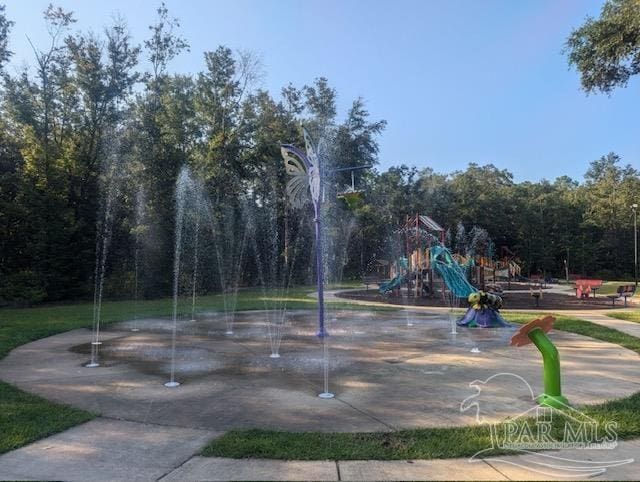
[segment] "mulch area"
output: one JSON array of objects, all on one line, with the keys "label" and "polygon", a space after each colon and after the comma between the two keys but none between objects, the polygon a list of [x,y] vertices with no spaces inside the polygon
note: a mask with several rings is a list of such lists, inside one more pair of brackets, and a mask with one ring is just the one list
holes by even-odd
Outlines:
[{"label": "mulch area", "polygon": [[[516,293],[505,291],[501,294],[504,304],[503,309],[556,310],[572,310],[609,309],[614,308],[610,299],[605,296],[590,297],[589,299],[580,300],[573,296],[568,296],[544,291],[539,301],[539,307],[536,307],[535,299],[528,293]],[[425,298],[405,297],[407,296],[397,297],[386,295],[380,295],[376,289],[353,291],[335,293],[339,297],[348,299],[384,302],[395,305],[428,306],[440,307],[447,306],[446,302],[439,296]],[[622,308],[625,304],[621,301],[616,301],[615,308]],[[461,305],[466,306],[466,301]]]}]

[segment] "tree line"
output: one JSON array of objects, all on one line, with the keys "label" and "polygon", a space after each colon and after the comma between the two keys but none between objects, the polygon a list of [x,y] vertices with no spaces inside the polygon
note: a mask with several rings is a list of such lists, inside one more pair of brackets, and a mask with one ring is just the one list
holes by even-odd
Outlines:
[{"label": "tree line", "polygon": [[[525,273],[561,274],[566,259],[572,272],[609,278],[631,276],[633,252],[631,210],[640,187],[640,173],[612,152],[585,164],[584,183],[564,176],[553,181],[515,182],[511,173],[489,165],[470,164],[463,172],[443,173],[402,165],[383,171],[377,170],[379,141],[387,122],[370,118],[364,99],[355,99],[346,113],[337,112],[337,91],[322,76],[302,86],[286,85],[275,95],[259,87],[264,68],[255,54],[221,46],[203,53],[202,71],[192,75],[171,72],[171,61],[190,48],[176,20],[162,4],[141,45],[130,36],[124,18],[118,17],[99,34],[77,31],[75,14],[50,5],[44,13],[43,24],[50,38],[46,46],[32,45],[31,67],[9,73],[11,21],[0,7],[0,69],[2,77],[0,120],[0,305],[90,298],[94,285],[97,231],[104,221],[105,197],[112,174],[120,179],[113,216],[107,275],[108,296],[130,297],[140,234],[136,212],[144,203],[145,221],[142,296],[162,296],[170,293],[174,235],[175,182],[182,167],[187,165],[202,183],[221,228],[236,248],[242,226],[229,224],[229,219],[251,220],[253,215],[242,217],[247,201],[272,224],[269,231],[279,244],[255,243],[253,256],[290,257],[289,241],[296,232],[303,252],[312,257],[313,250],[309,216],[288,206],[285,192],[286,176],[279,147],[283,142],[304,146],[300,125],[304,124],[314,134],[331,132],[331,156],[335,167],[374,165],[356,176],[364,199],[352,210],[336,205],[332,216],[348,220],[349,236],[343,241],[340,273],[346,278],[359,278],[393,251],[398,229],[407,214],[426,213],[448,229],[451,248],[474,226],[485,228],[495,248],[508,247],[518,255]],[[249,255],[238,258],[243,274],[242,285],[254,285],[259,277]],[[312,280],[311,263],[297,263],[290,279],[302,283]],[[347,171],[334,175],[327,195],[332,197],[351,180]],[[200,283],[203,292],[226,289],[214,274]],[[345,228],[340,221],[333,228]]]}]

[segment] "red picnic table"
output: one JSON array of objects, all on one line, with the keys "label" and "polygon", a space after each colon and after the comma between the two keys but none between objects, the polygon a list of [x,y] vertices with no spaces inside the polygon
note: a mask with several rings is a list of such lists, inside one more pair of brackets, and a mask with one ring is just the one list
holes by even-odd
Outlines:
[{"label": "red picnic table", "polygon": [[589,293],[593,292],[593,297],[596,298],[596,291],[603,285],[603,280],[597,279],[579,279],[575,281],[576,296],[579,298],[589,298]]}]

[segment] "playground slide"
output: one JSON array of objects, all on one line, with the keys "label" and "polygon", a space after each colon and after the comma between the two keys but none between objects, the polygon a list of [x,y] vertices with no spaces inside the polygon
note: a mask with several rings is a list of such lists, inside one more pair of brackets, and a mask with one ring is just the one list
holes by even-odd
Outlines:
[{"label": "playground slide", "polygon": [[466,277],[464,271],[452,256],[447,248],[440,246],[435,246],[431,248],[431,264],[436,271],[442,278],[450,291],[460,298],[466,298],[472,293],[478,290],[470,284]]},{"label": "playground slide", "polygon": [[400,287],[404,279],[404,275],[399,275],[387,282],[380,284],[379,289],[380,294],[384,294],[396,288]]}]

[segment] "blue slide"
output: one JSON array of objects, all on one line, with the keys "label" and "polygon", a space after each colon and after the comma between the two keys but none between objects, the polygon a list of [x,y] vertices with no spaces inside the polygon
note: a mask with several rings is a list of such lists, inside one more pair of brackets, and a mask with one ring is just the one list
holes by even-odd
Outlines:
[{"label": "blue slide", "polygon": [[442,246],[433,246],[430,251],[431,259],[431,264],[434,269],[443,279],[448,288],[457,297],[462,298],[466,298],[472,293],[479,291],[469,283],[463,269],[453,258],[449,250]]},{"label": "blue slide", "polygon": [[380,294],[385,294],[390,291],[396,288],[401,286],[404,281],[404,275],[399,275],[389,281],[380,284],[379,289]]}]

